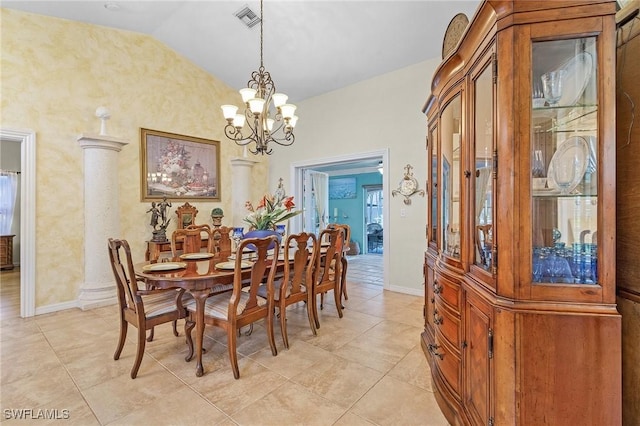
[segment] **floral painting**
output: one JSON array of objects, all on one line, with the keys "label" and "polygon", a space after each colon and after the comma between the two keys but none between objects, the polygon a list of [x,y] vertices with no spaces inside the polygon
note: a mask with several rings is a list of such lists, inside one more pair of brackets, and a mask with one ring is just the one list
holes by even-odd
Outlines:
[{"label": "floral painting", "polygon": [[180,200],[198,199],[210,201],[220,201],[220,147],[219,142],[210,140],[158,131],[142,128],[141,134],[141,201],[152,201],[166,197],[171,199]]}]

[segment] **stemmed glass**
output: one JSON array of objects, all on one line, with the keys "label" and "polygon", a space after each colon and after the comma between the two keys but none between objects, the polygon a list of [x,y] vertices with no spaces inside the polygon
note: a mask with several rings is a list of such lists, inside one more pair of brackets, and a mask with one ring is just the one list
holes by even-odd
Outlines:
[{"label": "stemmed glass", "polygon": [[550,106],[556,106],[558,102],[562,96],[562,87],[563,81],[566,71],[564,70],[559,70],[546,73],[541,76],[544,97],[549,105]]},{"label": "stemmed glass", "polygon": [[569,191],[569,188],[573,182],[575,178],[576,174],[576,170],[578,166],[578,159],[574,157],[569,159],[571,161],[561,161],[554,165],[554,179],[560,190],[562,194],[566,195]]}]

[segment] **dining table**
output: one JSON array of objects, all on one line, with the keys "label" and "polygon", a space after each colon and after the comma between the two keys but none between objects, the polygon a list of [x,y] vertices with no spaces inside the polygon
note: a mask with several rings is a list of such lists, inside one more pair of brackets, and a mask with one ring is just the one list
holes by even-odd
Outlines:
[{"label": "dining table", "polygon": [[[234,265],[235,261],[230,259],[231,253],[220,253],[195,253],[187,254],[160,262],[146,261],[135,264],[134,269],[137,277],[146,281],[148,285],[161,289],[184,289],[193,296],[196,304],[196,334],[195,338],[196,360],[196,376],[201,377],[204,373],[202,361],[204,331],[205,327],[204,316],[205,300],[221,285],[233,285],[235,272]],[[251,268],[246,268],[239,271],[244,277],[249,278]],[[277,263],[283,265],[282,260]]]},{"label": "dining table", "polygon": [[[241,273],[243,280],[250,278],[251,268],[243,268],[239,271],[235,271],[235,252],[208,253],[204,252],[184,254],[174,258],[163,258],[162,261],[150,260],[134,264],[134,271],[137,277],[143,280],[149,285],[159,289],[183,289],[192,295],[196,304],[195,318],[196,326],[195,346],[196,358],[196,376],[201,377],[204,373],[202,361],[204,333],[205,328],[204,315],[206,299],[214,292],[221,291],[231,291],[236,272]],[[281,275],[284,268],[284,254],[282,248],[277,264],[276,279]],[[327,247],[323,244],[320,253],[321,258],[325,255]],[[251,261],[251,253],[244,253],[242,258]],[[291,256],[289,262],[294,261]]]}]

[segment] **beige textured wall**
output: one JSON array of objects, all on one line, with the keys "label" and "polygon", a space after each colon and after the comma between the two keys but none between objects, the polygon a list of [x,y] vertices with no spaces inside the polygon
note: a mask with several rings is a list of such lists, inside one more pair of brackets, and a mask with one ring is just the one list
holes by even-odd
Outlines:
[{"label": "beige textured wall", "polygon": [[[237,92],[153,38],[140,34],[4,9],[0,10],[1,34],[0,69],[1,123],[2,128],[29,128],[36,132],[37,175],[36,180],[37,223],[36,274],[36,308],[75,300],[84,278],[84,218],[83,151],[77,144],[78,134],[99,132],[99,121],[94,115],[96,108],[103,105],[110,109],[112,117],[108,122],[108,134],[130,142],[119,154],[119,164],[121,237],[130,241],[136,261],[142,260],[147,239],[151,237],[147,203],[140,203],[139,131],[141,127],[221,141],[221,203],[192,202],[199,210],[196,223],[210,223],[209,212],[215,206],[225,210],[224,225],[232,217],[230,159],[241,155],[241,149],[224,137],[220,104],[240,102]],[[254,199],[267,189],[268,158],[259,157],[253,173]],[[95,253],[108,261],[106,247],[104,253]],[[172,213],[181,202],[173,202]]]}]

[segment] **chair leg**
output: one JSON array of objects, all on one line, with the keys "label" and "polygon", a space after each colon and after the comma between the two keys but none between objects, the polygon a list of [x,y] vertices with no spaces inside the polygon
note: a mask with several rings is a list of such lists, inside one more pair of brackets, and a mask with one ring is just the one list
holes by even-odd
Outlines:
[{"label": "chair leg", "polygon": [[313,299],[313,301],[311,305],[314,320],[315,324],[315,328],[318,329],[320,328],[319,317],[317,307],[317,294],[314,294]]},{"label": "chair leg", "polygon": [[345,300],[348,300],[348,297],[346,287],[346,281],[347,267],[348,263],[346,259],[344,257],[342,260],[341,285],[341,290]]},{"label": "chair leg", "polygon": [[185,361],[189,361],[193,358],[194,352],[194,347],[191,332],[192,334],[192,331],[195,326],[195,322],[191,321],[187,319],[185,322],[185,329],[186,343],[188,346],[189,351],[186,357],[185,356]]},{"label": "chair leg", "polygon": [[318,335],[317,334],[317,333],[315,325],[315,318],[314,318],[312,305],[315,304],[309,299],[307,300],[306,307],[310,327],[314,336]]},{"label": "chair leg", "polygon": [[321,293],[320,296],[320,309],[323,310],[324,294],[326,293]]},{"label": "chair leg", "polygon": [[151,328],[150,331],[149,335],[146,340],[149,342],[151,342],[153,340],[154,336],[154,328]]},{"label": "chair leg", "polygon": [[[269,312],[267,317],[265,319],[267,330],[268,339],[271,347],[272,355],[275,356],[277,355],[277,348],[275,343],[274,328],[274,309],[272,308]],[[284,314],[283,317],[284,319]]]},{"label": "chair leg", "polygon": [[177,330],[177,320],[174,320],[173,323],[173,333],[175,337],[179,336],[179,334]]},{"label": "chair leg", "polygon": [[126,338],[128,327],[128,323],[126,320],[122,319],[121,320],[120,336],[119,341],[116,350],[114,354],[114,360],[118,360],[120,356],[123,349]]},{"label": "chair leg", "polygon": [[236,343],[237,345],[236,338],[236,330],[229,328],[227,330],[228,349],[229,357],[234,376],[235,379],[239,379],[240,376],[239,371],[237,356]]},{"label": "chair leg", "polygon": [[279,310],[280,323],[281,333],[283,341],[283,343],[286,349],[289,349],[288,337],[287,333],[286,320],[286,306],[280,305]]},{"label": "chair leg", "polygon": [[135,379],[137,375],[144,353],[145,346],[146,342],[146,331],[141,325],[138,329],[138,341],[136,357],[132,370],[130,375],[132,379]]},{"label": "chair leg", "polygon": [[336,286],[338,287],[333,289],[334,297],[336,308],[340,319],[341,317],[342,319],[343,315],[341,301],[341,295],[342,295],[341,291],[340,286]]}]

